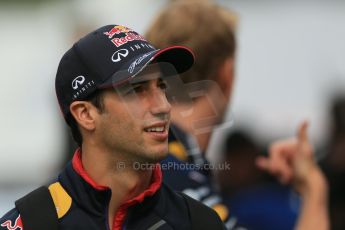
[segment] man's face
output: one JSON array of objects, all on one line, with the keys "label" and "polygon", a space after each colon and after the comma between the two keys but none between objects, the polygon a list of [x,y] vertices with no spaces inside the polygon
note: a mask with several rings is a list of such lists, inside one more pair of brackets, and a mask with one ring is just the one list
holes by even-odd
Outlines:
[{"label": "man's face", "polygon": [[161,73],[156,67],[155,69],[144,70],[141,75],[149,76],[149,80],[145,79],[136,83],[126,84],[110,90],[106,90],[103,95],[104,109],[103,113],[101,113],[97,122],[96,132],[99,139],[99,144],[116,154],[120,154],[123,159],[145,163],[148,162],[157,162],[163,159],[167,155],[168,149],[168,135],[171,107],[167,100],[165,93],[166,84],[159,78]]}]

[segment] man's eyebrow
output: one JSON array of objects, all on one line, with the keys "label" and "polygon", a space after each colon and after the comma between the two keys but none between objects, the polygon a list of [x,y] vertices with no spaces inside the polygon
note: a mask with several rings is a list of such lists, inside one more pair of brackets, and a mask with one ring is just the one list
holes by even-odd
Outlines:
[{"label": "man's eyebrow", "polygon": [[[150,80],[145,80],[141,81],[130,83],[130,86],[134,86],[143,85],[149,84]],[[157,84],[159,84],[165,81],[163,80],[165,79],[160,78],[157,79]]]},{"label": "man's eyebrow", "polygon": [[146,85],[150,82],[147,80],[142,81],[138,82],[130,83],[130,86],[134,87],[135,86]]}]

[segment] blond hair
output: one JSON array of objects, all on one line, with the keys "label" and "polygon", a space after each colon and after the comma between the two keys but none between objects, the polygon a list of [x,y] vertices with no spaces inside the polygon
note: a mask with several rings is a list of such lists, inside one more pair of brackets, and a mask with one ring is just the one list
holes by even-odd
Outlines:
[{"label": "blond hair", "polygon": [[192,82],[202,80],[215,79],[219,66],[229,57],[234,57],[236,44],[235,41],[234,31],[236,23],[236,18],[235,14],[228,10],[208,1],[194,0],[174,1],[157,16],[147,31],[146,36],[147,40],[153,44],[157,48],[161,48],[173,45],[184,45],[190,47],[194,52],[196,59],[193,68],[186,72],[182,78],[186,82]]}]

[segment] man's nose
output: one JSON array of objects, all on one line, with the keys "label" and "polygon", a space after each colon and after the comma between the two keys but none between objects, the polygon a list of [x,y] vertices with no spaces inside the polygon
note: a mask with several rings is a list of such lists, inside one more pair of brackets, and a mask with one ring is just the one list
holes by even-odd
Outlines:
[{"label": "man's nose", "polygon": [[160,114],[164,113],[169,114],[171,110],[171,105],[168,101],[165,92],[160,89],[161,88],[156,88],[152,93],[150,98],[151,102],[150,104],[151,106],[151,113],[154,114]]}]

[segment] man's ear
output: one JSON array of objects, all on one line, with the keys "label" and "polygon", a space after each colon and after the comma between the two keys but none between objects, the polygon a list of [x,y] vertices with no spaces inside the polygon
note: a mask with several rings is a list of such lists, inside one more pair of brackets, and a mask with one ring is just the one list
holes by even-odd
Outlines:
[{"label": "man's ear", "polygon": [[95,113],[97,109],[89,102],[85,101],[75,101],[71,103],[70,107],[70,111],[72,115],[76,121],[79,125],[81,127],[87,130],[91,131],[95,129]]},{"label": "man's ear", "polygon": [[234,82],[234,77],[235,73],[234,69],[235,61],[233,57],[228,57],[219,68],[217,81],[219,86],[222,90],[224,94],[227,98],[231,96],[233,86]]}]

